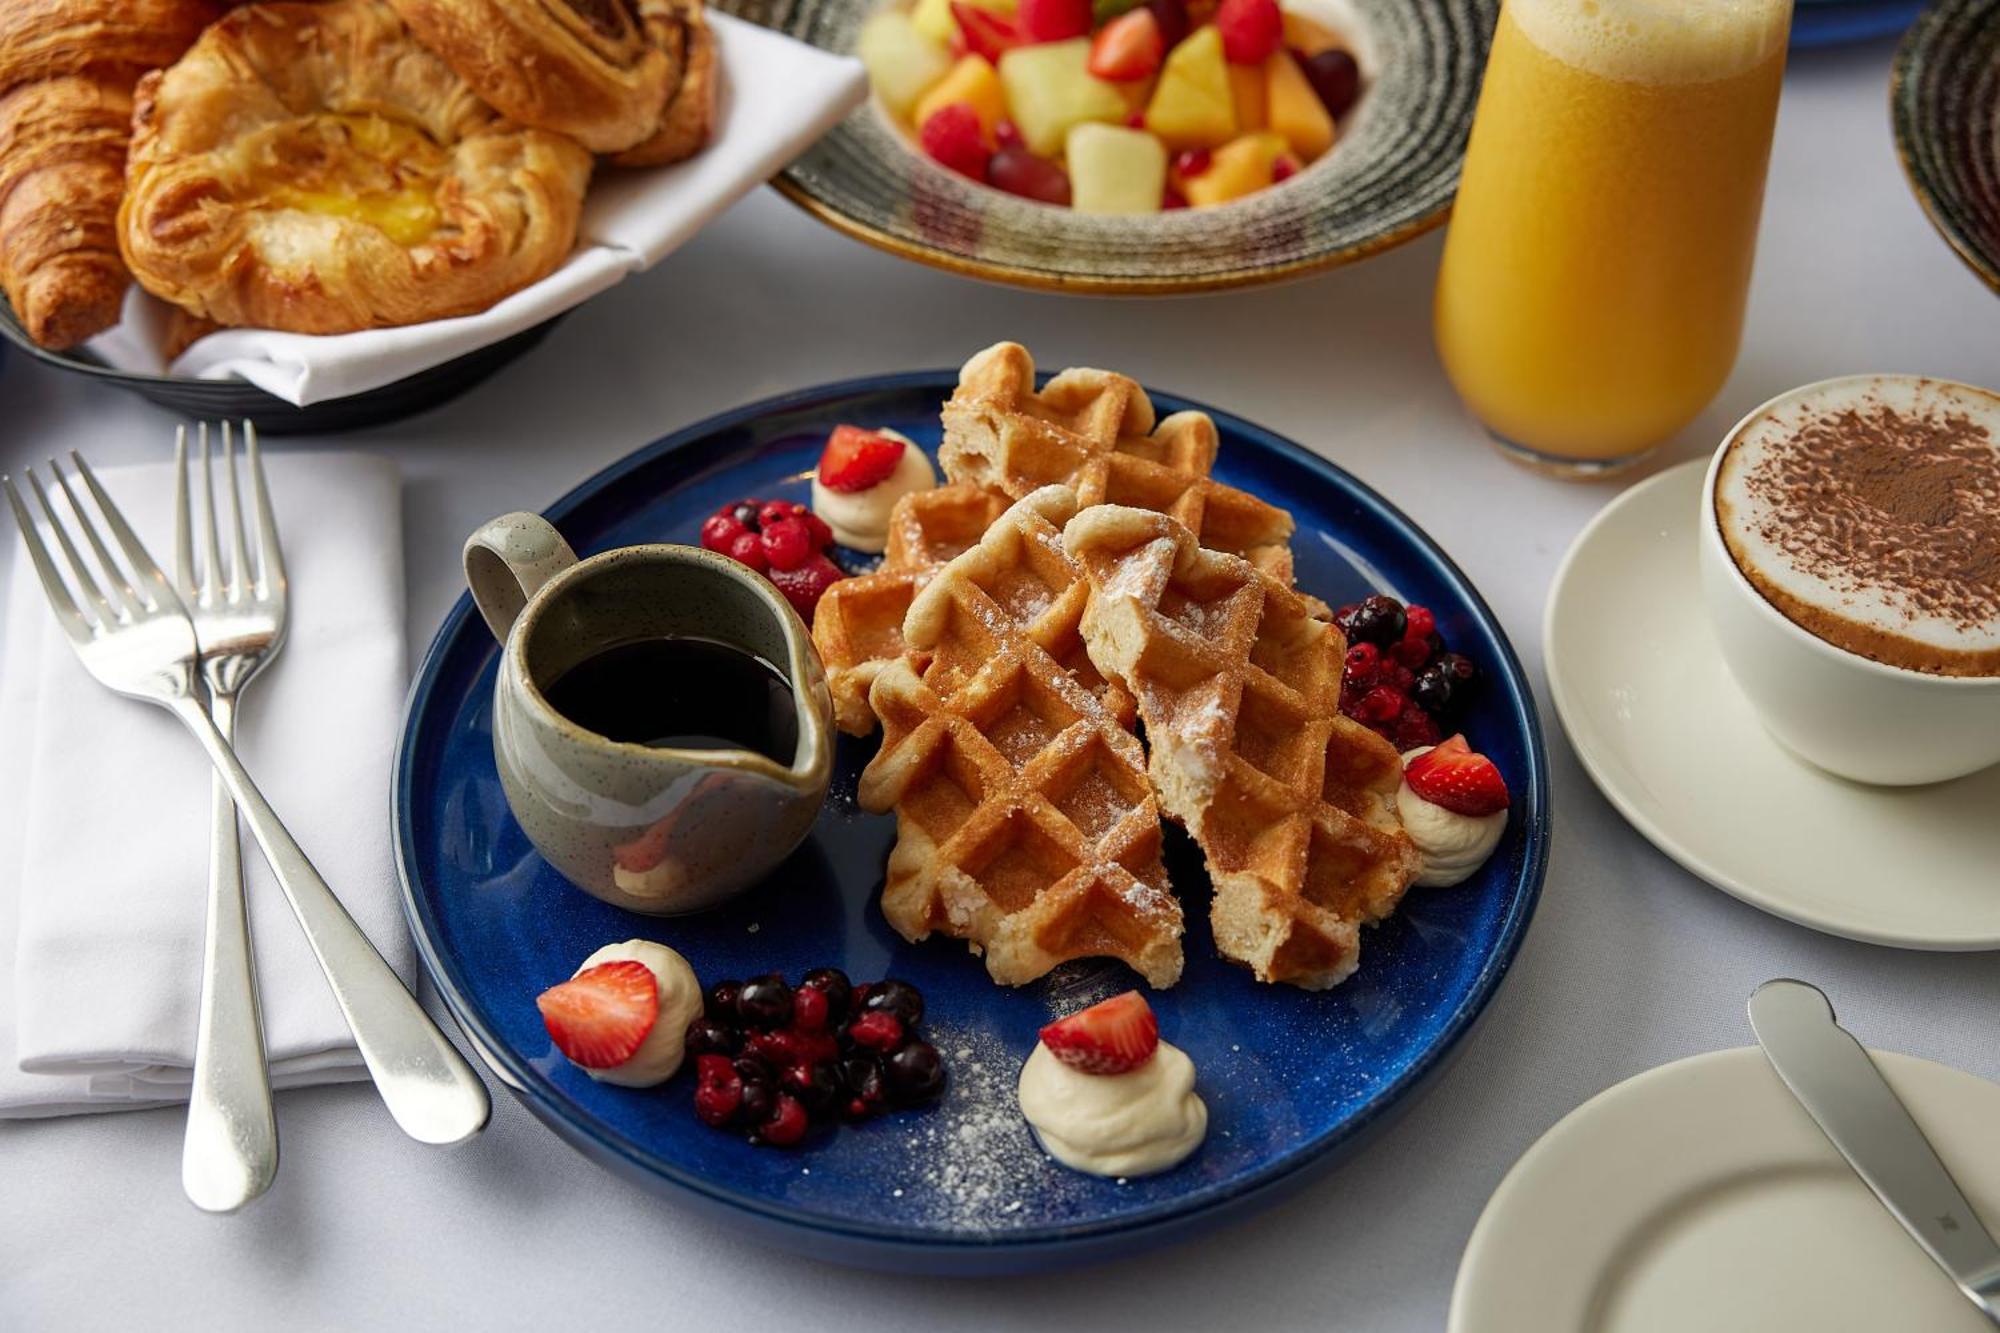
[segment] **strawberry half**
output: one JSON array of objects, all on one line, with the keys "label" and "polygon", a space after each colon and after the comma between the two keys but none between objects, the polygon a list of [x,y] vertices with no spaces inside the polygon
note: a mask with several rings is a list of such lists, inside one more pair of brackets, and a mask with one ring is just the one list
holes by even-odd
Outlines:
[{"label": "strawberry half", "polygon": [[1511,799],[1501,774],[1489,758],[1471,751],[1463,735],[1455,735],[1409,763],[1403,776],[1416,795],[1445,809],[1469,816],[1485,816],[1507,809]]},{"label": "strawberry half", "polygon": [[1116,83],[1150,78],[1163,64],[1166,44],[1158,19],[1150,9],[1137,8],[1111,21],[1096,33],[1089,52],[1088,71],[1095,78]]},{"label": "strawberry half", "polygon": [[1159,1044],[1157,1020],[1143,996],[1131,990],[1041,1028],[1040,1040],[1059,1061],[1086,1074],[1119,1075],[1137,1069],[1153,1056]]},{"label": "strawberry half", "polygon": [[821,484],[836,492],[849,493],[865,490],[888,478],[896,469],[905,447],[901,440],[851,425],[839,425],[829,436],[818,464],[817,475]]},{"label": "strawberry half", "polygon": [[536,1002],[550,1036],[566,1057],[582,1067],[597,1069],[616,1067],[632,1057],[657,1022],[659,1011],[658,987],[651,969],[637,960],[619,960],[592,967],[539,995]]},{"label": "strawberry half", "polygon": [[950,7],[966,52],[979,55],[996,65],[1007,50],[1023,44],[1024,37],[1017,25],[1006,17],[962,0],[953,0]]}]

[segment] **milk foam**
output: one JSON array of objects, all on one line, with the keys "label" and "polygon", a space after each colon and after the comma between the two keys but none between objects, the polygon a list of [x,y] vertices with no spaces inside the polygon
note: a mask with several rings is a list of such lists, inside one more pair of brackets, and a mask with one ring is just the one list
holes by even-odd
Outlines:
[{"label": "milk foam", "polygon": [[1506,0],[1505,12],[1533,43],[1563,62],[1609,78],[1645,84],[1683,84],[1724,80],[1763,63],[1787,42],[1793,0]]},{"label": "milk foam", "polygon": [[[1881,635],[1890,641],[1887,652],[1866,651],[1866,655],[1926,669],[1927,648],[1953,655],[2000,653],[2000,608],[1972,623],[1924,607],[1903,588],[1879,584],[1860,563],[1807,568],[1774,541],[1773,516],[1778,502],[1768,490],[1751,483],[1763,464],[1795,449],[1799,424],[1852,408],[1863,412],[1882,407],[1911,417],[1962,415],[1985,427],[1992,449],[1991,472],[1986,474],[1987,512],[1971,519],[1961,506],[1944,521],[1952,525],[2000,523],[2000,435],[2000,397],[1954,384],[1914,378],[1863,376],[1834,381],[1802,398],[1787,398],[1743,426],[1717,472],[1716,509],[1730,553],[1752,582],[1781,595],[1770,598],[1786,615],[1822,636],[1840,640],[1809,623],[1819,613]],[[1932,544],[1919,540],[1909,545],[1921,560]],[[1911,646],[1908,655],[1895,650],[1896,643]],[[1805,610],[1783,606],[1787,596]],[[1941,538],[1949,527],[1934,528]]]}]

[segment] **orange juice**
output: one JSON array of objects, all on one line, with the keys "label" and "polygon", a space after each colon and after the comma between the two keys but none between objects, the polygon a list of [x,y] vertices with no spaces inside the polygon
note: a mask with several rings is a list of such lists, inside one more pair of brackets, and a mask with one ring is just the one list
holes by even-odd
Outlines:
[{"label": "orange juice", "polygon": [[1738,348],[1789,25],[1792,0],[1505,0],[1491,50],[1435,296],[1436,340],[1446,371],[1467,405],[1504,444],[1561,472],[1605,471],[1664,442],[1699,412],[1727,377]]}]

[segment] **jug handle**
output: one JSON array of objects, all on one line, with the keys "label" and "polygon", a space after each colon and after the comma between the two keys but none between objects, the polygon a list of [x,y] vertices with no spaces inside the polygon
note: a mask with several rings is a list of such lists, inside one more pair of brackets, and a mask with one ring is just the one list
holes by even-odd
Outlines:
[{"label": "jug handle", "polygon": [[549,580],[577,563],[577,556],[558,531],[538,515],[517,511],[489,521],[468,538],[463,551],[464,575],[473,600],[495,638],[504,644],[517,617],[532,598]]}]

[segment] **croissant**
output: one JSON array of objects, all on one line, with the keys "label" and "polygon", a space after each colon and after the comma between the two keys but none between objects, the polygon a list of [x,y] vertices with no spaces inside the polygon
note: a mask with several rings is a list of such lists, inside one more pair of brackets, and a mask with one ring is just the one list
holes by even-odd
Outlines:
[{"label": "croissant", "polygon": [[384,0],[326,0],[322,3],[263,3],[236,10],[210,27],[174,66],[145,76],[137,88],[119,240],[134,277],[153,294],[217,323],[320,334],[407,324],[479,311],[553,271],[573,248],[593,158],[569,137],[513,124],[479,99],[465,81],[418,41]]},{"label": "croissant", "polygon": [[522,124],[568,134],[595,152],[618,152],[649,138],[679,77],[678,65],[649,33],[632,0],[390,0],[421,42],[439,54],[480,96],[507,117]]},{"label": "croissant", "polygon": [[0,0],[0,281],[22,325],[39,345],[60,349],[72,346],[116,323],[129,278],[116,244],[115,218],[120,200],[134,84],[144,71],[173,61],[221,11],[215,0]]}]

